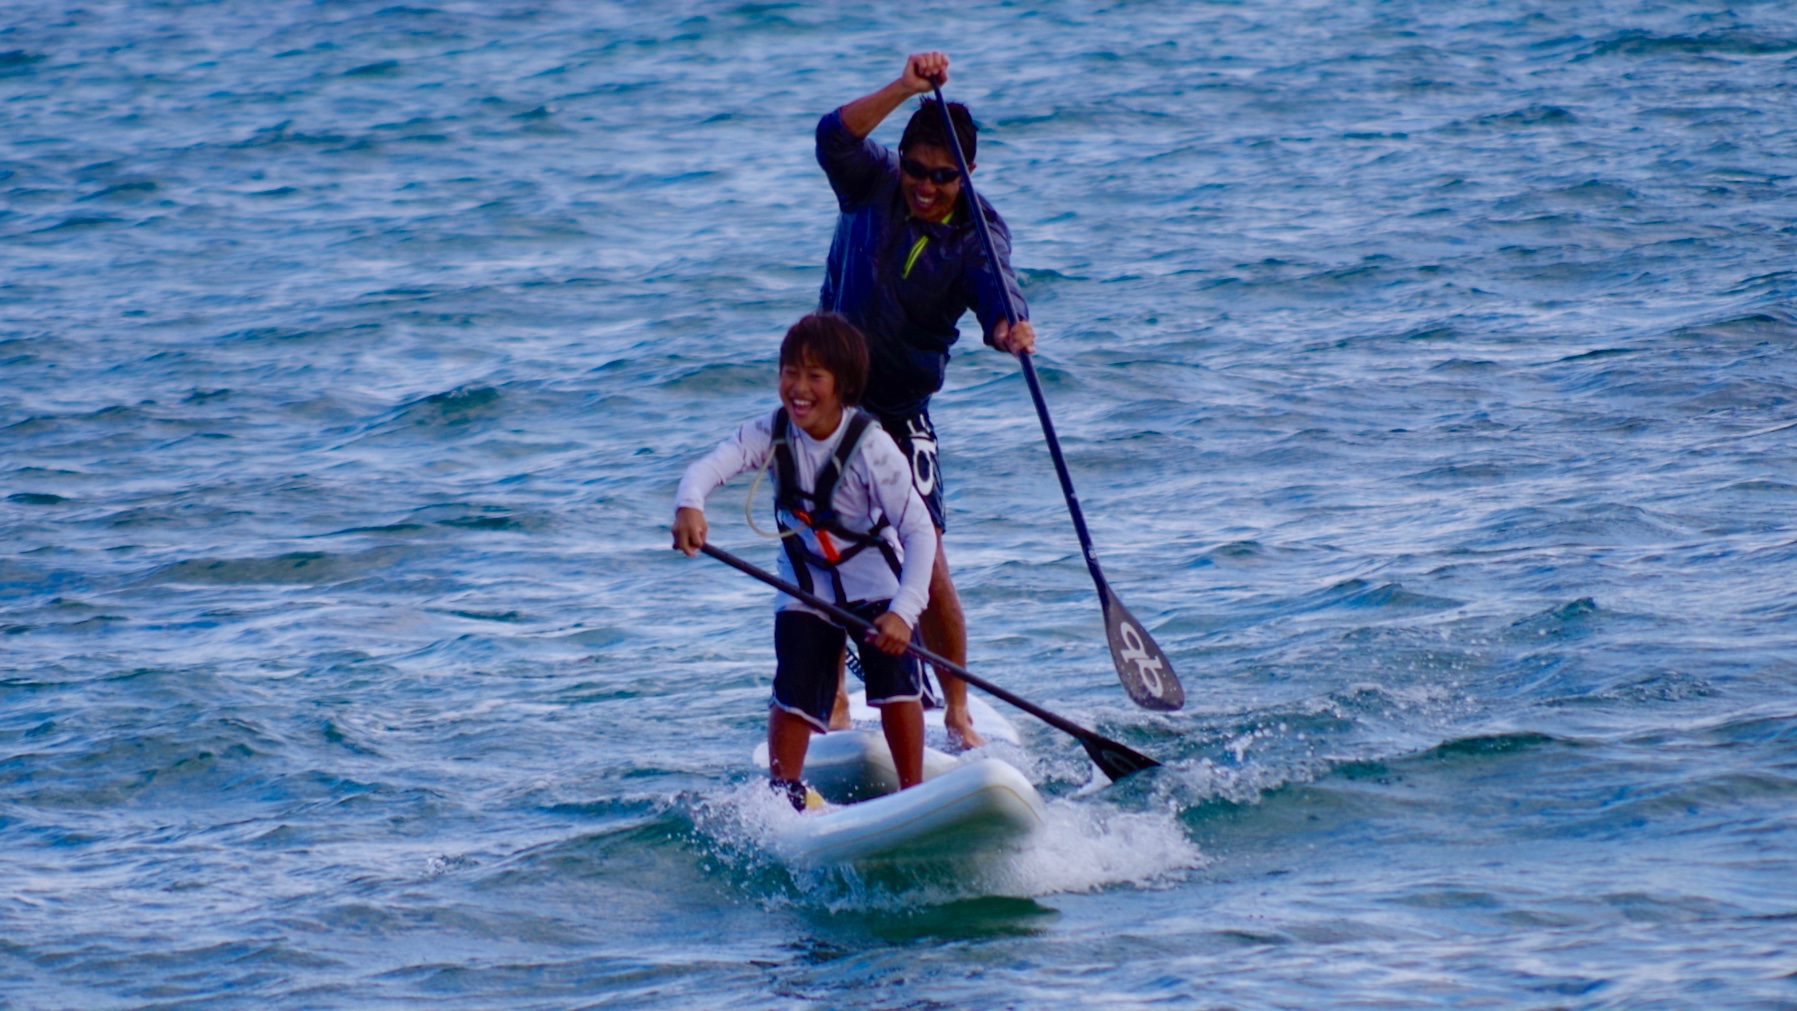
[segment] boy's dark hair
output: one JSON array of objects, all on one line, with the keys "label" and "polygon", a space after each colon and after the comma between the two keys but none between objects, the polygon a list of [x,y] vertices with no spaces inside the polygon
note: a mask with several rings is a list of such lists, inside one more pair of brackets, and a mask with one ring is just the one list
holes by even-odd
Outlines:
[{"label": "boy's dark hair", "polygon": [[[953,146],[942,125],[942,117],[936,100],[925,97],[908,123],[900,140],[899,151],[904,152],[918,145],[933,145],[952,155]],[[952,102],[947,105],[963,153],[970,166],[976,162],[977,136],[978,128],[964,104]]]},{"label": "boy's dark hair", "polygon": [[804,316],[788,330],[780,348],[779,365],[783,368],[789,365],[802,365],[807,358],[833,374],[838,397],[844,405],[858,405],[865,389],[869,367],[869,353],[864,335],[846,318],[835,313],[817,312]]}]

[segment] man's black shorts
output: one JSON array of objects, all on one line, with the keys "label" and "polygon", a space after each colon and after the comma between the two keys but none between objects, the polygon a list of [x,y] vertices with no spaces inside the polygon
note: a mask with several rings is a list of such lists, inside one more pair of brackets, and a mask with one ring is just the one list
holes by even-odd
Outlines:
[{"label": "man's black shorts", "polygon": [[938,445],[936,436],[926,408],[910,414],[890,415],[877,415],[883,427],[894,440],[910,462],[914,486],[924,501],[938,532],[945,530],[944,499],[944,484],[938,461]]},{"label": "man's black shorts", "polygon": [[[776,672],[770,704],[803,717],[821,731],[827,729],[838,686],[838,672],[847,633],[842,628],[811,613],[797,610],[780,610],[775,617]],[[909,655],[893,656],[867,643],[858,650],[869,705],[922,699],[923,693],[920,665]],[[887,610],[888,600],[850,604],[848,609],[871,622]]]}]

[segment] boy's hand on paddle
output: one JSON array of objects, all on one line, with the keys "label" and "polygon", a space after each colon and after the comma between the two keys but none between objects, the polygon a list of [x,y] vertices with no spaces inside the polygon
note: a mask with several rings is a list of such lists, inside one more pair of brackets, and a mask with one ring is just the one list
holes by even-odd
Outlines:
[{"label": "boy's hand on paddle", "polygon": [[903,654],[911,639],[911,629],[902,618],[889,611],[880,615],[873,623],[875,627],[874,634],[870,635],[870,641],[883,652],[893,655]]},{"label": "boy's hand on paddle", "polygon": [[1000,320],[994,328],[993,337],[993,346],[999,350],[1014,354],[1034,354],[1036,335],[1030,320],[1020,320],[1014,326],[1007,320]]},{"label": "boy's hand on paddle", "polygon": [[936,51],[908,55],[905,68],[899,80],[900,85],[913,94],[929,93],[938,84],[947,82],[949,59],[947,55]]},{"label": "boy's hand on paddle", "polygon": [[695,556],[706,543],[708,531],[708,524],[701,509],[689,507],[678,508],[672,531],[673,535],[673,548],[683,552],[690,557]]}]

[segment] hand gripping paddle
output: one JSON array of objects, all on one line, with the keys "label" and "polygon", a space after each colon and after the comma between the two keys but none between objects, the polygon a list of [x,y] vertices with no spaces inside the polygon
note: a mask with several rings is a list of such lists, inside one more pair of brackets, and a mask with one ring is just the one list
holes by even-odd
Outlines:
[{"label": "hand gripping paddle", "polygon": [[[966,669],[912,642],[906,651],[927,663],[951,672],[966,682],[1076,738],[1103,774],[1114,781],[1131,774],[1161,764],[1120,743],[1101,736],[1054,713],[1031,703],[974,675]],[[829,615],[844,627],[866,635],[875,628],[870,622],[814,594],[810,593],[723,550],[707,544],[700,551]]]},{"label": "hand gripping paddle", "polygon": [[[1103,576],[1030,354],[1018,353],[1018,359],[1031,394],[1080,545],[1100,601],[1111,655],[1121,683],[1132,701],[1145,708],[1162,711],[1180,710],[1184,702],[1184,690],[1171,664],[1152,637],[1116,597]],[[973,188],[969,167],[939,85],[932,88],[961,177],[967,202],[1003,301],[1006,316],[1013,327],[1019,320],[999,267],[999,261],[985,216]]]}]

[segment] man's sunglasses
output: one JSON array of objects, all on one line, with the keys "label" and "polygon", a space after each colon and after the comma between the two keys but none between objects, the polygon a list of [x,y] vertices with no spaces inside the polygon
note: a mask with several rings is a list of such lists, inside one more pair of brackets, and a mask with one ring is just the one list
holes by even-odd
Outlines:
[{"label": "man's sunglasses", "polygon": [[915,179],[922,180],[927,179],[937,185],[944,185],[961,177],[958,168],[941,168],[931,169],[916,160],[905,158],[901,160],[901,167],[905,174]]}]

